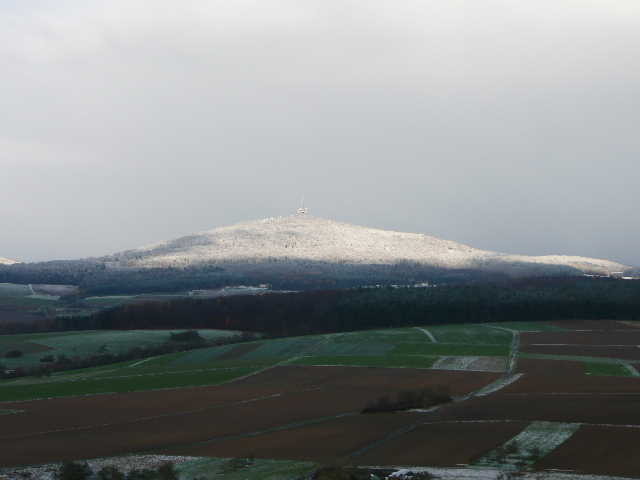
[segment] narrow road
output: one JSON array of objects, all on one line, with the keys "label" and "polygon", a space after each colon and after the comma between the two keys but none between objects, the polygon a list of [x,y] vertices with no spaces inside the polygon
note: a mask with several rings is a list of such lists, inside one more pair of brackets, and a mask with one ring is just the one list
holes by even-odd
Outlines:
[{"label": "narrow road", "polygon": [[426,329],[419,327],[415,327],[415,328],[423,333],[427,336],[428,336],[432,343],[438,343],[437,339],[435,337],[431,332]]},{"label": "narrow road", "polygon": [[519,354],[520,338],[520,333],[519,331],[507,328],[489,325],[484,325],[485,327],[490,328],[506,331],[512,334],[512,339],[509,358],[508,363],[507,374],[512,376],[515,371]]}]

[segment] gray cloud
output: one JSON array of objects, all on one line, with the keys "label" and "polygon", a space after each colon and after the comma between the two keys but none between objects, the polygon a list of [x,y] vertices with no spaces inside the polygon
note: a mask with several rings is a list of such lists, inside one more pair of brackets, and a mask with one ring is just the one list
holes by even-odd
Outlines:
[{"label": "gray cloud", "polygon": [[640,265],[640,224],[636,218],[640,112],[640,7],[636,1],[573,0],[526,2],[344,1],[256,0],[169,2],[165,0],[89,2],[70,1],[4,2],[0,8],[0,105],[0,256],[32,260],[98,255],[233,222],[291,212],[304,192],[314,214],[366,225],[428,233],[489,249],[530,254],[565,253],[603,257]]}]

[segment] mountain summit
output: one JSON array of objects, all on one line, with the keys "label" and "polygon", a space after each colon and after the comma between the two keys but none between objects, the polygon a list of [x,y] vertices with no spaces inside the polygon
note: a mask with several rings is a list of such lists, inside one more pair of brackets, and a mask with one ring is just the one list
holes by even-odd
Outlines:
[{"label": "mountain summit", "polygon": [[348,268],[386,266],[429,268],[451,270],[476,270],[506,274],[512,276],[564,273],[607,274],[629,270],[628,266],[608,260],[562,255],[532,256],[507,254],[484,250],[423,234],[390,231],[353,225],[303,214],[284,217],[270,218],[231,225],[120,253],[103,258],[109,268],[193,267],[215,265],[233,270],[296,269],[327,266]]}]

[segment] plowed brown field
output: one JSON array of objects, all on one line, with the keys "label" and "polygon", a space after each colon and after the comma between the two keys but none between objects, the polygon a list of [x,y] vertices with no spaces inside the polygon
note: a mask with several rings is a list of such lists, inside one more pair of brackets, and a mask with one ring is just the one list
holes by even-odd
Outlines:
[{"label": "plowed brown field", "polygon": [[516,435],[527,426],[527,422],[492,422],[488,423],[470,422],[447,422],[423,425],[410,432],[382,444],[355,458],[356,463],[362,465],[393,465],[416,466],[424,465],[437,466],[452,466],[471,463],[489,451],[497,447]]},{"label": "plowed brown field", "polygon": [[204,443],[187,447],[168,449],[166,453],[179,455],[229,457],[254,455],[259,458],[294,459],[330,462],[360,450],[395,432],[424,421],[424,416],[419,414],[402,413],[395,414],[357,415],[331,420],[323,423],[258,435],[247,438],[236,438],[225,441]]},{"label": "plowed brown field", "polygon": [[500,391],[501,394],[514,393],[524,394],[535,393],[587,393],[600,394],[615,393],[640,394],[640,379],[632,377],[598,376],[586,375],[581,362],[553,360],[527,359],[523,358],[518,360],[518,371],[525,373],[521,379]]},{"label": "plowed brown field", "polygon": [[435,413],[434,417],[443,420],[492,420],[497,419],[504,420],[574,422],[616,424],[620,425],[631,424],[640,424],[640,394],[542,394],[538,393],[518,394],[505,394],[498,393],[485,397],[479,397],[463,402],[445,406]]},{"label": "plowed brown field", "polygon": [[521,343],[523,347],[529,345],[572,345],[595,346],[600,347],[610,345],[615,346],[619,345],[633,346],[640,345],[640,330],[634,329],[629,331],[593,332],[529,332],[521,334]]},{"label": "plowed brown field", "polygon": [[0,435],[0,466],[47,462],[71,458],[85,458],[120,454],[134,451],[174,447],[230,436],[240,435],[360,410],[372,399],[404,390],[447,384],[452,394],[469,393],[498,378],[497,374],[478,372],[449,372],[424,370],[339,367],[304,367],[292,366],[275,368],[240,381],[222,386],[112,395],[107,395],[1,404],[3,409],[18,408],[26,412],[3,417]]},{"label": "plowed brown field", "polygon": [[582,473],[635,477],[640,473],[640,455],[638,455],[638,445],[640,441],[640,429],[636,428],[592,426],[583,426],[567,441],[538,463],[537,469],[554,469],[571,470]]}]

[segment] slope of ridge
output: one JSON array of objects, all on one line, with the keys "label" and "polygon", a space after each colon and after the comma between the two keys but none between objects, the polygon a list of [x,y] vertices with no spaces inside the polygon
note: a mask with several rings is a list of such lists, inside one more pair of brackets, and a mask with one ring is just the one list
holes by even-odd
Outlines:
[{"label": "slope of ridge", "polygon": [[2,257],[0,257],[0,265],[10,265],[18,263],[17,261],[9,259]]},{"label": "slope of ridge", "polygon": [[446,269],[472,269],[519,274],[530,274],[532,269],[540,274],[546,265],[550,268],[567,267],[567,272],[604,273],[627,270],[631,267],[612,261],[582,257],[554,255],[537,257],[533,256],[504,254],[478,249],[459,243],[423,234],[398,232],[364,227],[306,215],[295,215],[246,222],[219,228],[140,248],[115,254],[104,259],[110,267],[125,268],[181,267],[211,265],[299,265],[308,262],[349,266],[368,265],[398,265],[407,264]]}]

